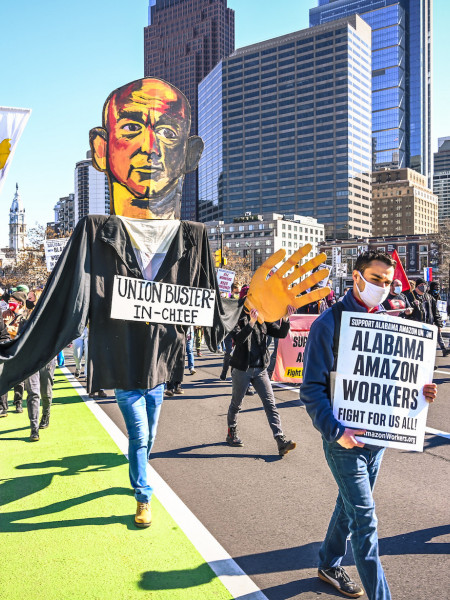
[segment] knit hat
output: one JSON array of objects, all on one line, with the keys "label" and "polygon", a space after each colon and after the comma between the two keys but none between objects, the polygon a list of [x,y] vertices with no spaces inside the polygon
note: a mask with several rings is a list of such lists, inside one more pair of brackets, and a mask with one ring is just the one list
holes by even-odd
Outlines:
[{"label": "knit hat", "polygon": [[427,283],[424,279],[419,277],[419,278],[416,279],[416,286],[421,285],[419,284]]},{"label": "knit hat", "polygon": [[16,291],[12,294],[11,294],[10,298],[14,299],[20,302],[25,306],[27,298],[27,294],[26,294],[22,291]]}]

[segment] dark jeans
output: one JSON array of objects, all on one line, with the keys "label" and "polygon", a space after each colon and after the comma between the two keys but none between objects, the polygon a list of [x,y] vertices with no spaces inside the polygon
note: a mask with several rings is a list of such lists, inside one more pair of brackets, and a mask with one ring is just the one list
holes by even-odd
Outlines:
[{"label": "dark jeans", "polygon": [[0,396],[0,409],[2,409],[6,411],[8,410],[8,395],[7,393],[5,394]]},{"label": "dark jeans", "polygon": [[241,409],[243,399],[250,384],[252,383],[262,402],[270,426],[275,437],[283,435],[280,418],[276,405],[275,400],[269,378],[266,369],[250,367],[247,371],[242,371],[236,368],[232,369],[232,396],[227,417],[229,427],[237,426],[237,415]]},{"label": "dark jeans", "polygon": [[[439,346],[441,350],[445,350],[446,348],[444,339],[442,335],[441,329],[439,327],[438,332],[437,339]],[[449,343],[449,349],[450,347],[450,341]]]},{"label": "dark jeans", "polygon": [[270,363],[267,370],[268,370],[269,376],[272,376],[273,372],[275,368],[277,355],[278,348],[279,338],[275,338],[273,339],[274,343],[274,348],[271,355],[270,359]]},{"label": "dark jeans", "polygon": [[40,396],[42,399],[42,405],[43,413],[49,413],[52,402],[53,391],[54,373],[56,365],[56,358],[30,377],[25,382],[25,389],[27,392],[27,410],[30,422],[31,429],[36,431],[39,427],[39,418]]},{"label": "dark jeans", "polygon": [[369,447],[346,449],[336,443],[323,442],[325,456],[339,489],[339,493],[325,539],[319,551],[319,567],[326,568],[339,566],[346,552],[347,538],[351,534],[350,540],[357,569],[369,600],[391,600],[391,594],[379,559],[378,546],[377,520],[372,492],[385,448]]},{"label": "dark jeans", "polygon": [[222,370],[222,374],[223,378],[226,378],[230,364],[233,347],[233,342],[232,338],[230,334],[229,334],[224,338],[223,343],[225,348],[225,352],[223,360]]},{"label": "dark jeans", "polygon": [[14,405],[21,405],[23,401],[24,383],[25,382],[21,382],[21,383],[15,385],[13,389],[14,389],[14,396],[13,401]]}]

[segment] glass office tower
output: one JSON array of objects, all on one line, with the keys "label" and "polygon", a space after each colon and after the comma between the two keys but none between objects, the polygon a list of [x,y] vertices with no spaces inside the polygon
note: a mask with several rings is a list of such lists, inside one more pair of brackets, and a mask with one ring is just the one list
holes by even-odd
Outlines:
[{"label": "glass office tower", "polygon": [[357,13],[372,27],[372,83],[373,129],[374,170],[384,167],[395,168],[411,167],[427,177],[428,186],[431,186],[432,165],[431,136],[431,96],[432,0],[319,0],[319,6],[310,10],[310,25],[314,26]]},{"label": "glass office tower", "polygon": [[450,224],[450,137],[445,137],[438,140],[438,152],[434,154],[434,165],[433,188],[434,193],[438,195],[439,215],[439,225]]},{"label": "glass office tower", "polygon": [[199,216],[201,221],[223,220],[230,221],[248,212],[261,214],[269,212],[310,216],[324,224],[327,236],[346,238],[371,235],[371,172],[372,168],[371,113],[371,29],[357,14],[348,18],[269,40],[237,50],[229,57],[221,61],[199,86],[199,135],[205,140],[205,149],[199,167]]}]

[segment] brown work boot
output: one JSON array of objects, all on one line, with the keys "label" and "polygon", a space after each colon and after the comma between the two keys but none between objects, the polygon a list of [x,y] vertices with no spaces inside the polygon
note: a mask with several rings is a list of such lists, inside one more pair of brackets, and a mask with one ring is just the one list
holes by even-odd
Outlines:
[{"label": "brown work boot", "polygon": [[137,527],[144,528],[151,526],[152,519],[150,505],[150,503],[145,503],[137,502],[137,508],[135,518],[135,523]]}]

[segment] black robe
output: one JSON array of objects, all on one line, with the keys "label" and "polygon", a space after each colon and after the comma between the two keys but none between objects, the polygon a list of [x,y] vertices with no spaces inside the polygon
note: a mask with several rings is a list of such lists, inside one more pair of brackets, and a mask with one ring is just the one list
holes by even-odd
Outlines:
[{"label": "black robe", "polygon": [[[46,364],[69,343],[80,335],[89,320],[89,334],[87,387],[89,392],[104,388],[149,389],[172,378],[177,370],[184,369],[185,327],[178,325],[159,324],[110,319],[114,275],[121,275],[143,279],[127,230],[121,220],[115,216],[89,215],[79,222],[48,280],[44,291],[31,317],[15,340],[0,343],[0,394],[4,393]],[[211,351],[217,351],[217,344],[234,325],[239,314],[236,301],[227,304],[226,315],[220,294],[204,223],[182,222],[157,274],[155,281],[216,290],[216,297],[213,327],[205,329],[205,339]]]}]

